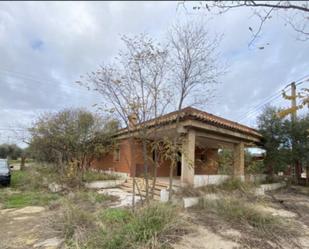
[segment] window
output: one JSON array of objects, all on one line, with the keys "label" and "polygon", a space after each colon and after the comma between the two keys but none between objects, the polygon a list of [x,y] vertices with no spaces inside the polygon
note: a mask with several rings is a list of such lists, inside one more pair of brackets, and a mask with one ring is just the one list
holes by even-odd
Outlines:
[{"label": "window", "polygon": [[113,158],[115,162],[119,162],[120,160],[120,149],[121,148],[117,147],[114,149],[114,153]]},{"label": "window", "polygon": [[200,159],[202,162],[206,162],[207,161],[207,157],[206,152],[204,155],[204,153],[200,155]]}]

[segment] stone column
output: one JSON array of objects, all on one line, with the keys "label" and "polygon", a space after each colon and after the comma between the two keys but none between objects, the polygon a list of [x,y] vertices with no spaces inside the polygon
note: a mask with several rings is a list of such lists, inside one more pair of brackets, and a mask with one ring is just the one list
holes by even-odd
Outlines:
[{"label": "stone column", "polygon": [[240,177],[243,181],[244,179],[244,163],[245,159],[244,156],[244,144],[245,143],[241,142],[235,145],[234,146],[234,162],[233,173],[234,177]]},{"label": "stone column", "polygon": [[194,175],[195,155],[195,139],[196,135],[194,130],[189,130],[186,135],[186,137],[183,143],[182,148],[182,160],[181,177],[181,181],[189,184],[192,185],[194,184]]}]

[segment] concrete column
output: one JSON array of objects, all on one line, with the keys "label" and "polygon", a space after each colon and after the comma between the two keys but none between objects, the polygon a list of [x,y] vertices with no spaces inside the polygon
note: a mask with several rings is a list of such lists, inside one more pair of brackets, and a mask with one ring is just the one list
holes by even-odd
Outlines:
[{"label": "concrete column", "polygon": [[245,143],[241,142],[235,145],[234,146],[234,160],[233,175],[242,179],[244,179],[244,163],[245,159],[244,156],[244,144]]},{"label": "concrete column", "polygon": [[194,130],[189,130],[183,143],[182,148],[182,160],[181,177],[181,181],[189,184],[192,185],[194,184],[194,175],[195,155],[195,140],[196,136]]}]

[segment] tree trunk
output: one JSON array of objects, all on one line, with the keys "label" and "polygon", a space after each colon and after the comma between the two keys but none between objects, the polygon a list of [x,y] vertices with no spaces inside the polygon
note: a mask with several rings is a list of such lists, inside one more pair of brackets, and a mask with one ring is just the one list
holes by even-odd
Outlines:
[{"label": "tree trunk", "polygon": [[295,164],[295,171],[296,181],[298,185],[300,183],[301,175],[301,165],[299,160],[297,160]]},{"label": "tree trunk", "polygon": [[24,170],[25,168],[25,162],[26,158],[23,154],[23,156],[21,156],[21,159],[20,170]]},{"label": "tree trunk", "polygon": [[274,178],[274,174],[273,167],[271,163],[268,163],[267,168],[268,175],[270,180],[273,180]]},{"label": "tree trunk", "polygon": [[306,165],[306,184],[308,187],[309,183],[309,165]]},{"label": "tree trunk", "polygon": [[157,149],[155,146],[154,156],[155,154],[154,158],[154,162],[153,177],[153,182],[151,192],[151,197],[153,200],[154,196],[154,190],[156,185],[157,175],[158,159]]},{"label": "tree trunk", "polygon": [[170,166],[169,177],[169,200],[170,202],[172,198],[172,194],[173,180],[173,175],[175,174],[173,174],[175,162],[173,161]]},{"label": "tree trunk", "polygon": [[145,189],[146,195],[145,193],[145,198],[147,205],[149,202],[149,180],[148,182],[149,178],[148,172],[147,155],[147,146],[145,138],[144,137],[142,144],[143,142],[143,152],[144,168],[144,173],[145,185]]}]

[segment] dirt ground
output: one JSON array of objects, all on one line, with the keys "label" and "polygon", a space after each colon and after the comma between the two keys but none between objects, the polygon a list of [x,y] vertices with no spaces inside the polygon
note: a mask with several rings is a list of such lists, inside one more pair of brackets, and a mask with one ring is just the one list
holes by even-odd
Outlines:
[{"label": "dirt ground", "polygon": [[[309,195],[308,188],[295,187],[291,187],[267,194],[268,205],[259,207],[271,213],[275,216],[278,215],[285,219],[294,221],[298,223],[301,234],[298,238],[288,239],[280,241],[273,241],[266,239],[261,239],[250,231],[243,230],[221,221],[218,218],[210,216],[200,220],[199,213],[189,210],[185,211],[185,219],[187,219],[192,232],[185,235],[173,246],[176,249],[218,249],[247,248],[275,248],[292,249],[296,248],[309,249]],[[55,249],[61,247],[62,242],[61,238],[56,238],[55,232],[48,228],[51,217],[53,217],[55,211],[47,208],[32,206],[18,209],[0,209],[0,249],[28,249],[33,248],[44,249]]]},{"label": "dirt ground", "polygon": [[299,248],[300,249],[309,249],[309,188],[297,187],[290,187],[269,193],[265,196],[265,200],[267,200],[267,205],[257,207],[264,210],[275,216],[280,216],[288,221],[296,222],[300,232],[300,236],[296,238],[288,235],[278,240],[278,238],[270,239],[272,237],[262,238],[258,236],[248,227],[236,227],[231,224],[225,222],[217,217],[208,214],[208,216],[193,209],[187,210],[187,216],[190,221],[193,232],[186,235],[173,247],[176,249],[214,249],[251,248],[270,249],[274,248],[289,249]]},{"label": "dirt ground", "polygon": [[[48,239],[53,239],[55,236],[54,232],[48,228],[49,218],[52,217],[53,213],[47,209],[37,206],[28,206],[28,207],[16,209],[17,208],[9,209],[4,209],[0,210],[0,249],[20,249],[41,248],[40,243],[45,241]],[[52,248],[50,245],[50,249]]]}]

